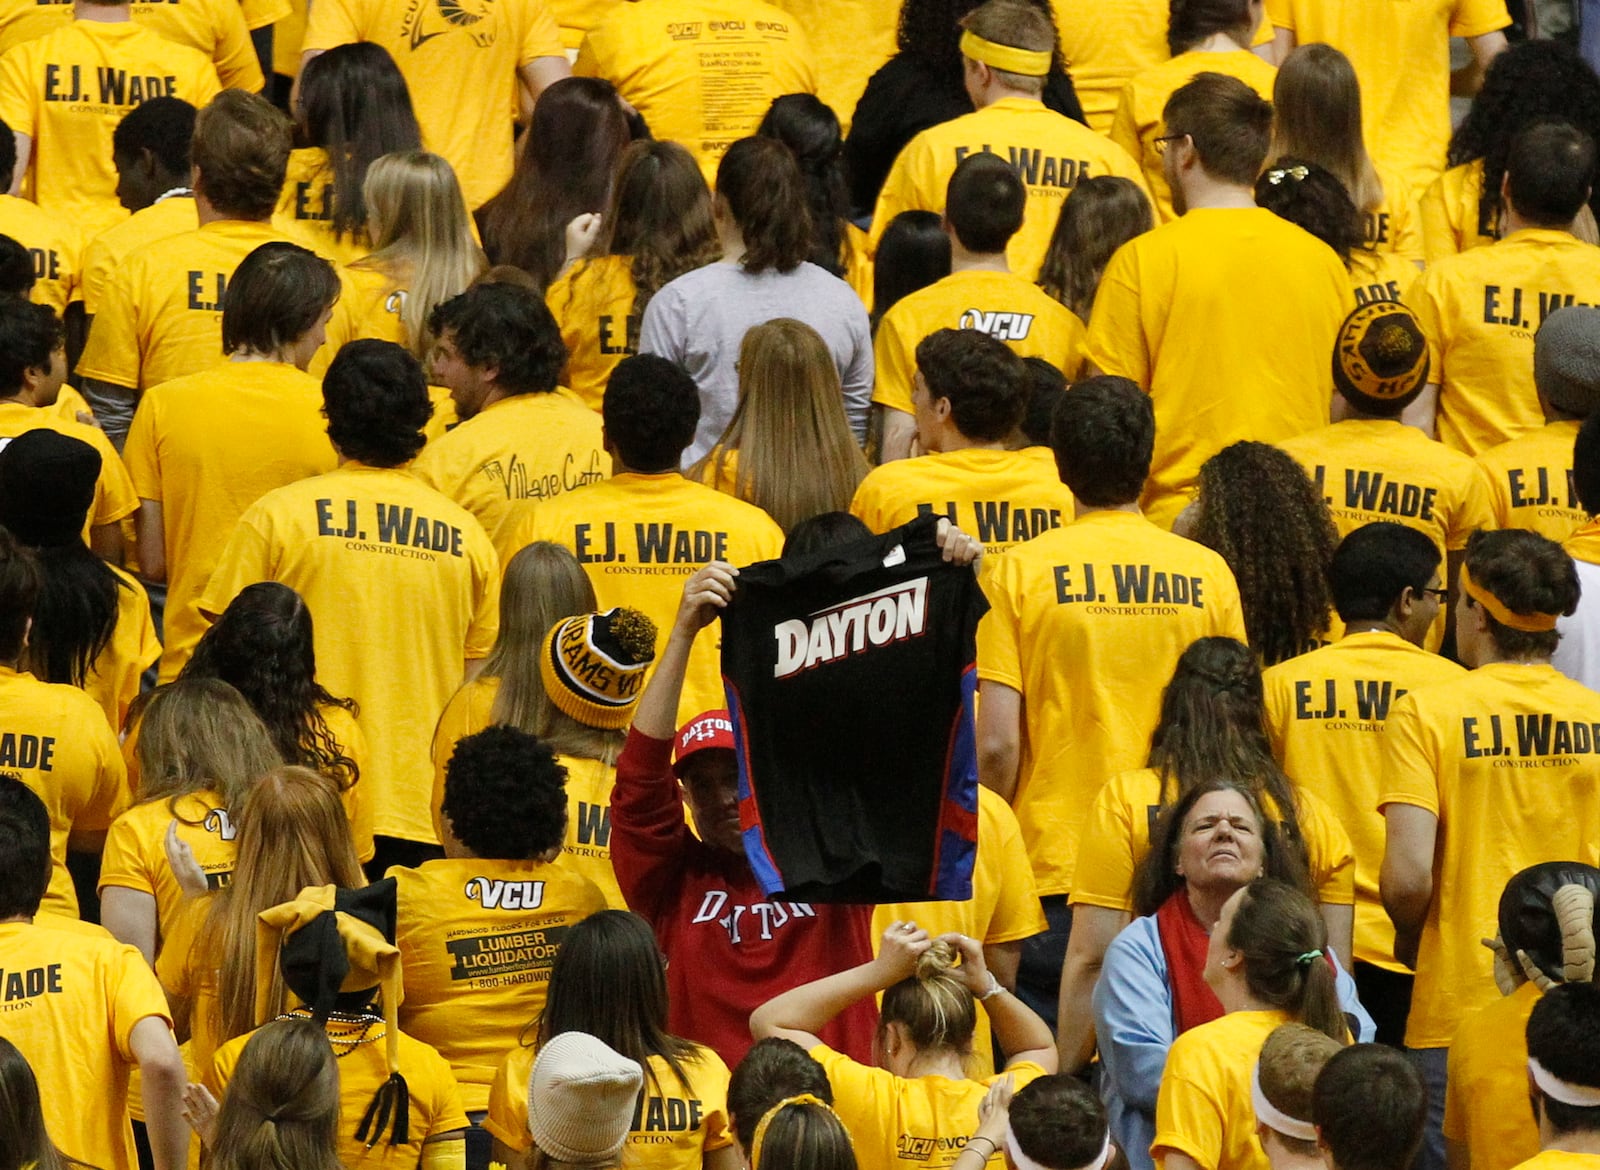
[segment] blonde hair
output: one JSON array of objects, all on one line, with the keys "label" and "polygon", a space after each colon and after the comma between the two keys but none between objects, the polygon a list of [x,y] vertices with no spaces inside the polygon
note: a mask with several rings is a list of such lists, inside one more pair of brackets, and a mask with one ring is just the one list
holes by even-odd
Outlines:
[{"label": "blonde hair", "polygon": [[444,158],[422,150],[386,154],[372,163],[362,187],[367,208],[374,252],[350,266],[376,269],[405,287],[400,315],[411,352],[422,360],[434,343],[426,324],[433,307],[463,292],[489,264],[474,238],[466,206],[455,172]]},{"label": "blonde hair", "polygon": [[1273,93],[1274,116],[1271,142],[1263,171],[1274,166],[1278,159],[1290,156],[1319,164],[1338,178],[1363,216],[1377,212],[1384,202],[1384,189],[1364,144],[1360,82],[1346,55],[1330,45],[1315,43],[1295,48],[1277,72]]},{"label": "blonde hair", "polygon": [[937,940],[919,958],[914,976],[896,983],[885,991],[881,1008],[879,1030],[881,1036],[889,1023],[901,1023],[910,1041],[923,1051],[944,1049],[956,1052],[964,1057],[970,1053],[977,1009],[973,995],[954,970],[959,954],[948,941]]},{"label": "blonde hair", "polygon": [[[1287,1023],[1278,1027],[1269,1035],[1260,1052],[1258,1073],[1262,1094],[1270,1104],[1292,1119],[1310,1122],[1313,1116],[1313,1091],[1317,1077],[1328,1060],[1345,1046],[1321,1031],[1301,1023]],[[1274,1131],[1276,1138],[1292,1152],[1308,1156],[1316,1155],[1316,1143]]]},{"label": "blonde hair", "polygon": [[165,798],[172,802],[183,795],[206,790],[216,791],[224,808],[233,813],[260,776],[284,763],[266,726],[236,688],[218,679],[181,679],[157,690],[143,710],[138,726],[137,756],[140,772],[140,802]]},{"label": "blonde hair", "polygon": [[691,477],[720,482],[729,452],[738,451],[734,495],[765,510],[786,532],[802,521],[823,513],[846,510],[856,488],[870,469],[846,421],[837,368],[823,338],[809,326],[795,319],[779,318],[747,330],[739,355],[740,392],[736,409],[716,447],[691,470]]},{"label": "blonde hair", "polygon": [[[283,766],[265,774],[236,810],[237,856],[231,880],[212,900],[189,962],[215,963],[218,969],[215,1035],[218,1043],[250,1031],[256,1024],[256,929],[260,912],[296,898],[305,887],[331,884],[356,889],[367,884],[356,854],[337,782],[316,771],[301,766]],[[280,972],[274,972],[272,1001],[260,1014],[271,1017],[285,1010],[285,994]]]},{"label": "blonde hair", "polygon": [[589,727],[557,708],[547,697],[539,670],[540,657],[545,651],[545,640],[556,623],[576,615],[595,612],[598,608],[592,585],[569,549],[550,542],[537,542],[521,549],[507,564],[500,595],[500,625],[496,643],[485,660],[481,675],[500,680],[489,716],[489,725],[507,725],[537,736],[559,754],[614,763],[625,739],[623,732]]},{"label": "blonde hair", "polygon": [[291,1019],[271,1022],[252,1035],[241,1052],[216,1119],[216,1136],[210,1152],[212,1170],[341,1170],[337,1151],[340,1110],[339,1077],[333,1051],[322,1026],[310,1020]]}]

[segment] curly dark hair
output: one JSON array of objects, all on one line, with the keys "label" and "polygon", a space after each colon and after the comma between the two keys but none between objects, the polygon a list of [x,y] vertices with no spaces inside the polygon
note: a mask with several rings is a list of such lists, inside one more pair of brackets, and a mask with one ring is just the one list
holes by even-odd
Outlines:
[{"label": "curly dark hair", "polygon": [[260,582],[244,587],[202,637],[178,679],[217,679],[233,685],[260,717],[285,763],[311,768],[348,789],[359,779],[359,767],[334,737],[321,710],[334,706],[355,714],[358,709],[354,699],[335,697],[316,681],[312,614],[297,591],[279,582]]},{"label": "curly dark hair", "polygon": [[[1600,142],[1600,78],[1572,47],[1554,40],[1533,40],[1515,44],[1495,58],[1468,113],[1452,137],[1446,161],[1452,167],[1482,160],[1484,171],[1479,197],[1478,230],[1482,235],[1494,235],[1497,227],[1499,198],[1512,141],[1521,130],[1538,121],[1556,117],[1567,121]],[[1590,207],[1600,216],[1600,189],[1590,196]]]},{"label": "curly dark hair", "polygon": [[1255,196],[1257,205],[1300,227],[1329,246],[1348,270],[1353,252],[1363,247],[1365,236],[1364,219],[1339,179],[1318,163],[1286,155],[1278,160],[1255,181]]},{"label": "curly dark hair", "polygon": [[1201,465],[1198,481],[1199,516],[1193,537],[1225,558],[1237,581],[1250,645],[1269,667],[1307,650],[1328,630],[1333,601],[1326,573],[1339,539],[1325,500],[1297,462],[1283,451],[1264,443],[1243,440],[1226,447]]},{"label": "curly dark hair", "polygon": [[540,293],[508,283],[479,284],[436,306],[429,315],[428,330],[437,338],[448,333],[466,364],[481,369],[492,367],[498,371],[498,385],[512,395],[554,392],[568,355],[557,324]]},{"label": "curly dark hair", "polygon": [[508,726],[495,726],[459,740],[446,766],[442,810],[456,839],[477,857],[500,860],[530,860],[561,844],[567,825],[566,768],[558,762],[554,751],[534,735]]},{"label": "curly dark hair", "polygon": [[411,461],[427,442],[423,429],[434,412],[422,369],[416,358],[396,343],[368,338],[346,343],[334,358],[323,379],[324,412],[327,418],[329,439],[341,455],[375,467],[398,468]]}]

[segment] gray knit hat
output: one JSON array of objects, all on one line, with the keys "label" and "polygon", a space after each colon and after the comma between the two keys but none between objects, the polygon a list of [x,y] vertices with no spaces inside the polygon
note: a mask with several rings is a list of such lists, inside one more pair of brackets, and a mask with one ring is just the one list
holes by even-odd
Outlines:
[{"label": "gray knit hat", "polygon": [[1600,308],[1572,305],[1558,310],[1545,319],[1535,336],[1534,370],[1537,389],[1551,404],[1570,414],[1585,418],[1600,409]]},{"label": "gray knit hat", "polygon": [[528,1082],[528,1125],[535,1145],[552,1159],[582,1165],[602,1165],[616,1160],[629,1134],[644,1076],[640,1064],[619,1054],[597,1038],[582,1032],[565,1032],[550,1039],[539,1051]]}]

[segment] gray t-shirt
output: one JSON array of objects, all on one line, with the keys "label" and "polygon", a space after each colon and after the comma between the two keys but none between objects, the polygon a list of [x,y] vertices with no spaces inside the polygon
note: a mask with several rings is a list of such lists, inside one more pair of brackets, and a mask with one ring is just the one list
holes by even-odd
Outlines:
[{"label": "gray t-shirt", "polygon": [[642,319],[639,350],[672,360],[692,375],[700,390],[702,411],[698,430],[682,461],[688,468],[715,446],[731,418],[738,400],[737,358],[748,328],[783,316],[799,320],[819,332],[833,357],[841,381],[846,415],[859,441],[864,441],[874,376],[869,318],[859,298],[846,283],[807,261],[786,274],[770,270],[753,275],[735,263],[717,262],[685,274],[666,285],[651,298]]}]

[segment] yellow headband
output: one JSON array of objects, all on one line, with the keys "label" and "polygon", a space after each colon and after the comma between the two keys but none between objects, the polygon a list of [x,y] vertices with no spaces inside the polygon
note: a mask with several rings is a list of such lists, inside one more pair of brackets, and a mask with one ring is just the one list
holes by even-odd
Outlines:
[{"label": "yellow headband", "polygon": [[1003,45],[986,39],[968,29],[963,32],[959,45],[962,54],[998,70],[1028,76],[1045,76],[1049,71],[1053,54],[1048,50],[1034,51]]},{"label": "yellow headband", "polygon": [[790,1105],[816,1105],[837,1117],[830,1105],[809,1093],[803,1093],[781,1100],[767,1111],[760,1120],[753,1134],[750,1152],[750,1163],[752,1170],[759,1170],[762,1148],[768,1125],[781,1110]]},{"label": "yellow headband", "polygon": [[1463,592],[1482,607],[1499,623],[1515,630],[1532,633],[1554,631],[1557,626],[1557,615],[1544,613],[1520,614],[1511,610],[1499,599],[1473,581],[1465,565],[1460,569],[1460,585]]}]

